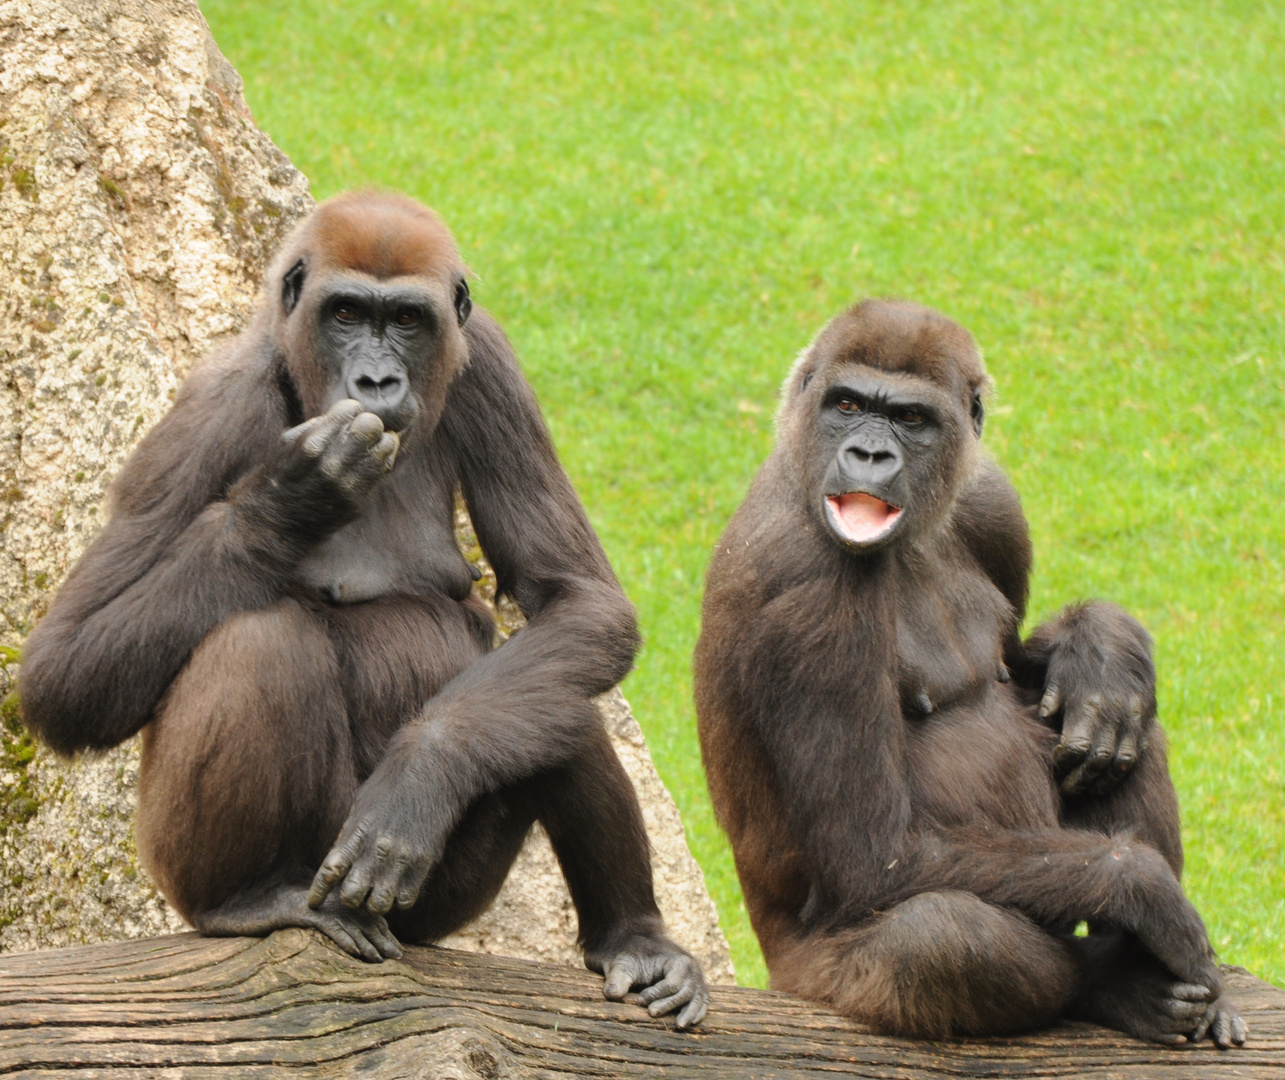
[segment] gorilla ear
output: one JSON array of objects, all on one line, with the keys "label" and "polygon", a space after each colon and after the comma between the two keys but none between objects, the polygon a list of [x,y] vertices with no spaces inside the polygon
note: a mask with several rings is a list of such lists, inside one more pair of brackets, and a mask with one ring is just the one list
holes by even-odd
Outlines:
[{"label": "gorilla ear", "polygon": [[306,274],[304,261],[301,257],[284,275],[282,281],[282,304],[286,315],[292,313],[300,299]]},{"label": "gorilla ear", "polygon": [[984,408],[980,391],[974,391],[971,410],[972,425],[976,436],[980,437],[983,429],[984,421]]},{"label": "gorilla ear", "polygon": [[469,289],[465,279],[460,278],[456,284],[454,296],[454,306],[459,326],[463,326],[467,320],[472,309],[472,303]]}]

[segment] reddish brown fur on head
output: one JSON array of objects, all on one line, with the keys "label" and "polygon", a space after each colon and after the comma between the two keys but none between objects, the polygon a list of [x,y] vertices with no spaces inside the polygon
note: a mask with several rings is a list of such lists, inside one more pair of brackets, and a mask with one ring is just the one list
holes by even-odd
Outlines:
[{"label": "reddish brown fur on head", "polygon": [[464,270],[454,239],[440,217],[431,209],[403,195],[364,190],[339,195],[321,204],[311,219],[316,244],[314,251],[318,269],[340,267],[364,273],[381,280],[408,275],[439,274]]}]

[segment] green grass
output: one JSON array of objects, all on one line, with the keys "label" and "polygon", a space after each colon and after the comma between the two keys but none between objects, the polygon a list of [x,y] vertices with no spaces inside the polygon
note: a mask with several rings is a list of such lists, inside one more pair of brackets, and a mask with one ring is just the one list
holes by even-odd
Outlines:
[{"label": "green grass", "polygon": [[565,463],[640,614],[647,644],[626,687],[715,896],[743,983],[766,979],[726,845],[713,820],[699,762],[690,687],[702,578],[711,546],[769,448],[776,388],[794,355],[829,316],[860,295],[899,295],[941,308],[975,332],[998,387],[986,440],[1022,492],[1037,546],[1033,620],[1080,596],[1111,597],[1141,616],[1154,635],[1189,855],[1186,882],[1224,958],[1285,984],[1285,665],[1279,628],[1285,616],[1285,292],[1285,9],[1270,3],[846,3],[414,3],[409,0],[207,0],[202,6],[223,49],[245,78],[254,115],[324,196],[363,183],[406,190],[441,210],[479,277],[474,295],[504,323],[539,394]]}]

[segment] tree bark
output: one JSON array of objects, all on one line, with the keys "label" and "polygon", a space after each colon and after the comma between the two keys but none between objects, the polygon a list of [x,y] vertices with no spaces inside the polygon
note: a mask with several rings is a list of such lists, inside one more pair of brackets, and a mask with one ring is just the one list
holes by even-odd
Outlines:
[{"label": "tree bark", "polygon": [[605,1002],[600,978],[583,970],[435,948],[410,948],[404,961],[370,965],[351,959],[311,931],[288,930],[264,939],[201,939],[195,933],[153,940],[0,957],[0,1076],[130,1078],[374,1077],[455,1080],[582,1077],[675,1078],[897,1077],[906,1080],[967,1076],[1018,1077],[1170,1078],[1177,1080],[1285,1077],[1285,993],[1232,968],[1226,976],[1251,1025],[1251,1043],[1240,1050],[1218,1052],[1208,1042],[1189,1050],[1158,1047],[1091,1025],[1068,1023],[1024,1037],[931,1042],[882,1037],[787,994],[717,987],[707,1019],[692,1033],[681,1033],[636,1005]]}]

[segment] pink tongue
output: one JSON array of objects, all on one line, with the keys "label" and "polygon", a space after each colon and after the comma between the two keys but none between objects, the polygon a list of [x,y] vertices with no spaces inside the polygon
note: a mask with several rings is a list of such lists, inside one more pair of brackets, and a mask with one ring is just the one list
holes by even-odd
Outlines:
[{"label": "pink tongue", "polygon": [[875,538],[887,530],[901,513],[900,509],[870,495],[862,493],[851,493],[827,498],[844,534],[849,539],[858,542],[864,542]]}]

